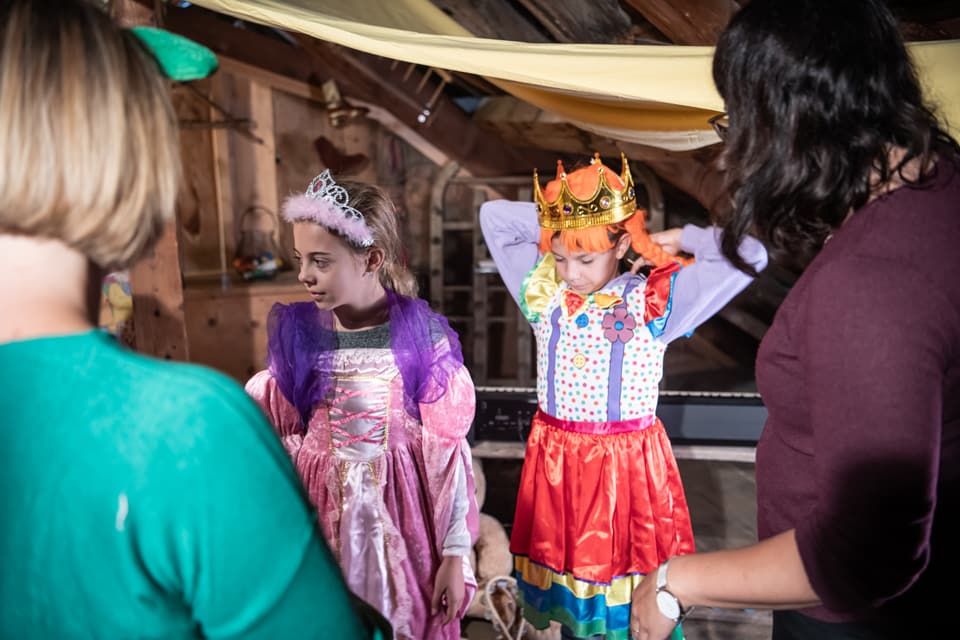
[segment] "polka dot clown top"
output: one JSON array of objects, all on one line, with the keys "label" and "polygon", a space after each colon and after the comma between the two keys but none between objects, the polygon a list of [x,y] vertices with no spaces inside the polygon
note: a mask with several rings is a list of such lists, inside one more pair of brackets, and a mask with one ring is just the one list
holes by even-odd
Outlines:
[{"label": "polka dot clown top", "polygon": [[[537,342],[537,390],[540,409],[561,420],[600,422],[631,420],[655,415],[665,349],[673,339],[689,334],[750,283],[751,278],[733,267],[719,252],[720,233],[717,229],[687,225],[681,233],[681,248],[694,255],[696,262],[682,269],[677,263],[654,269],[647,278],[630,274],[619,275],[597,291],[584,297],[572,291],[558,277],[552,254],[538,255],[539,228],[533,204],[499,200],[488,202],[481,207],[480,222],[489,250],[507,287],[531,323]],[[760,242],[748,237],[739,248],[742,256],[759,270],[766,265],[767,254]]]}]

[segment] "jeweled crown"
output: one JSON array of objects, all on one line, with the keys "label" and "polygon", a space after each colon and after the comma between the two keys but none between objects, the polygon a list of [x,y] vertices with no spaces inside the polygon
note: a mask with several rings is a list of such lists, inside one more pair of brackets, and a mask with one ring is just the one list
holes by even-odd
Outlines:
[{"label": "jeweled crown", "polygon": [[622,191],[611,187],[606,178],[607,169],[600,160],[599,154],[595,154],[589,166],[578,169],[574,173],[589,171],[597,173],[596,188],[593,194],[586,198],[578,198],[570,188],[562,162],[558,161],[557,178],[560,182],[560,188],[556,198],[548,202],[542,190],[537,172],[534,169],[534,197],[539,223],[542,228],[559,231],[581,229],[601,225],[615,224],[629,218],[636,210],[636,194],[633,180],[626,157],[621,152],[622,168],[620,178],[623,184]]}]

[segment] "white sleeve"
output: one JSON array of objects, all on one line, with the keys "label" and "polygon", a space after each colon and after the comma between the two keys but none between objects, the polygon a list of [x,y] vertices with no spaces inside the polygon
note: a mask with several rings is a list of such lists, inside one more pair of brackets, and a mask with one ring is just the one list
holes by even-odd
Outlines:
[{"label": "white sleeve", "polygon": [[471,546],[471,536],[466,522],[469,506],[469,500],[467,494],[467,488],[466,477],[463,465],[457,464],[456,469],[456,489],[448,528],[443,544],[442,556],[465,556],[469,554]]}]

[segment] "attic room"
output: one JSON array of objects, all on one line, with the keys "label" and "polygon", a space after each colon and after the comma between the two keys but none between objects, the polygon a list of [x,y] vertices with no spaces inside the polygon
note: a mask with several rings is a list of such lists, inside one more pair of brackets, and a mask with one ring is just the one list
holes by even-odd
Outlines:
[{"label": "attic room", "polygon": [[[242,380],[263,363],[263,346],[244,323],[260,323],[267,309],[261,305],[244,316],[209,302],[215,291],[240,295],[226,284],[239,279],[232,261],[245,251],[273,248],[282,262],[276,278],[238,288],[250,292],[267,286],[269,296],[301,293],[290,269],[291,237],[289,226],[277,219],[278,205],[321,169],[387,186],[406,219],[410,262],[426,299],[451,318],[460,333],[475,380],[482,386],[530,386],[529,360],[504,358],[517,336],[515,313],[497,297],[495,277],[485,277],[483,241],[469,227],[478,203],[494,197],[529,198],[532,170],[549,179],[558,160],[573,168],[598,153],[613,167],[625,152],[637,179],[650,230],[706,221],[720,202],[718,171],[711,165],[721,145],[706,121],[721,109],[708,78],[696,77],[675,92],[696,90],[703,94],[685,100],[705,105],[653,104],[628,116],[611,109],[583,122],[572,115],[597,103],[561,102],[558,91],[537,93],[516,83],[377,55],[358,48],[364,40],[349,30],[365,15],[379,15],[376,26],[411,25],[518,43],[594,44],[667,48],[678,45],[700,57],[686,68],[701,75],[707,50],[738,6],[736,1],[696,2],[621,1],[540,3],[536,1],[357,3],[348,10],[339,3],[272,3],[268,9],[256,2],[122,2],[134,20],[159,21],[166,28],[212,48],[221,64],[214,77],[176,88],[188,180],[180,201],[177,247],[185,289],[161,310],[161,322],[171,321],[169,336],[145,338],[168,343],[150,347],[158,355],[211,364]],[[756,347],[797,274],[774,263],[752,285],[668,356],[663,388],[693,391],[755,391],[752,368]],[[958,13],[949,2],[893,2],[908,40],[919,43],[958,37]],[[952,113],[956,88],[949,65],[957,53],[950,46],[930,50],[932,77]],[[320,25],[354,48],[298,32],[293,28],[323,18]],[[455,264],[451,257],[469,255],[473,263]],[[166,314],[179,315],[179,295],[185,300],[182,320]],[[540,67],[537,76],[549,80],[552,70]]]},{"label": "attic room", "polygon": [[[721,178],[714,162],[722,145],[707,121],[722,109],[708,74],[709,49],[742,2],[731,0],[692,1],[624,0],[542,2],[533,0],[390,2],[156,2],[127,0],[113,5],[132,21],[158,24],[212,49],[220,67],[210,78],[174,88],[187,180],[179,199],[177,235],[167,237],[154,260],[130,273],[136,343],[158,355],[217,367],[244,384],[266,362],[266,315],[273,304],[307,299],[292,267],[293,229],[278,215],[282,202],[324,168],[347,179],[374,182],[387,190],[403,218],[410,266],[430,307],[446,316],[462,341],[465,362],[478,388],[478,415],[472,443],[489,481],[484,510],[497,518],[509,534],[535,383],[536,352],[529,326],[502,285],[479,228],[477,212],[484,201],[499,198],[530,201],[533,169],[548,181],[558,160],[573,169],[597,152],[616,170],[621,151],[628,157],[651,232],[690,223],[704,226],[722,203]],[[752,284],[686,338],[673,342],[664,359],[660,405],[691,496],[699,544],[746,543],[753,535],[752,450],[765,416],[752,370],[758,345],[800,270],[783,260],[771,263]],[[960,120],[960,85],[956,82],[960,12],[953,2],[891,2],[905,38],[931,60],[927,72],[952,123]],[[446,67],[443,49],[407,52],[404,32],[384,43],[377,28],[503,41],[502,61],[482,64],[469,50],[452,52]],[[558,54],[526,51],[522,45],[608,45],[597,63],[614,87],[632,86],[610,102],[578,66],[568,87],[560,85],[571,58]],[[702,620],[708,635],[767,626],[767,618],[746,614],[723,621]],[[265,253],[278,257],[279,269],[259,277],[238,270],[239,261]],[[660,54],[695,57],[673,72],[691,75],[665,84]],[[508,55],[541,54],[533,78],[521,83],[528,60]],[[619,68],[625,46],[642,50],[635,63]],[[498,63],[518,74],[483,75],[469,70],[495,68]]]},{"label": "attic room", "polygon": [[[537,373],[556,358],[536,330],[527,290],[534,268],[514,287],[483,215],[508,200],[518,211],[537,212],[538,234],[547,230],[545,210],[562,210],[564,188],[575,205],[584,202],[567,187],[567,178],[598,168],[593,184],[616,200],[628,194],[653,241],[687,226],[706,227],[732,214],[722,158],[729,122],[711,70],[719,36],[749,0],[122,0],[91,0],[125,28],[157,28],[200,46],[216,63],[205,77],[169,81],[182,166],[175,216],[145,259],[105,274],[100,289],[98,327],[133,352],[161,360],[201,365],[223,374],[255,397],[258,378],[276,361],[274,305],[322,304],[304,274],[303,229],[285,213],[295,199],[340,183],[375,185],[393,204],[401,245],[398,261],[416,280],[416,296],[447,321],[462,350],[462,365],[472,382],[476,405],[464,426],[469,480],[458,480],[477,494],[480,539],[468,551],[479,589],[466,603],[458,637],[468,640],[560,639],[574,636],[554,618],[543,631],[521,613],[525,589],[508,542],[523,526],[524,465],[545,406]],[[808,263],[747,235],[764,257],[758,272],[664,349],[650,386],[656,424],[664,428],[695,537],[685,553],[744,547],[758,542],[756,447],[769,415],[757,383],[757,352]],[[960,138],[960,3],[942,0],[887,0],[924,92],[948,135]],[[681,607],[682,632],[672,638],[721,640],[770,638],[775,619],[768,609],[716,606]],[[600,312],[607,340],[626,343],[657,318],[616,315],[629,289]],[[570,359],[569,395],[590,394],[578,371],[591,361]],[[663,266],[635,253],[646,281]],[[368,446],[371,432],[345,435],[348,446]],[[280,433],[288,453],[307,436]],[[696,264],[693,250],[678,246],[679,258]],[[673,304],[672,292],[662,303],[665,322]],[[588,319],[561,305],[563,317]],[[579,296],[593,305],[593,289]]]}]

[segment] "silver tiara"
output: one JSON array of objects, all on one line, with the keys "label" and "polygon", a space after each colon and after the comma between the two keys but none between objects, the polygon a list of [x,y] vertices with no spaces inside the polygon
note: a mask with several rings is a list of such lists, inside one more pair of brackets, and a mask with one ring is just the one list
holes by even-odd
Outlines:
[{"label": "silver tiara", "polygon": [[[329,169],[324,169],[322,173],[315,178],[311,180],[304,195],[310,198],[325,200],[340,209],[346,217],[352,218],[366,227],[366,222],[362,213],[350,206],[350,194],[334,180]],[[374,243],[372,237],[368,242],[364,240],[363,245],[368,246]]]}]

